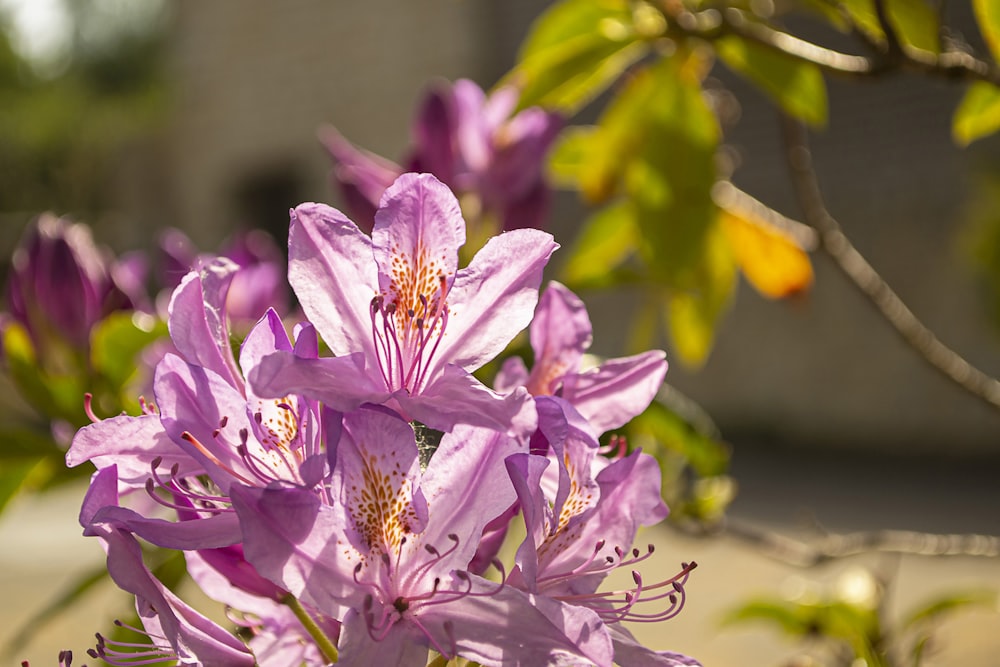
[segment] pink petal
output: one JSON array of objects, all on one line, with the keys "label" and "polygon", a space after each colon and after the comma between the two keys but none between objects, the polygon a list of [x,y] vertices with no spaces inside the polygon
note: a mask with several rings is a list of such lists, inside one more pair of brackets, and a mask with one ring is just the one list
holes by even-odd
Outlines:
[{"label": "pink petal", "polygon": [[375,358],[370,315],[371,302],[378,292],[377,275],[371,241],[357,226],[337,210],[321,204],[301,204],[293,211],[289,240],[289,279],[307,317],[333,352],[337,356],[363,351],[368,358]]},{"label": "pink petal", "polygon": [[544,268],[552,252],[558,247],[550,234],[536,230],[523,229],[507,232],[492,238],[476,255],[468,267],[459,271],[449,298],[449,322],[436,357],[436,365],[449,362],[472,372],[501,352],[513,337],[531,321],[538,298],[538,290]]},{"label": "pink petal", "polygon": [[372,235],[375,257],[379,270],[379,284],[387,304],[396,304],[396,326],[408,326],[413,314],[406,318],[406,313],[412,312],[430,322],[451,288],[458,266],[458,250],[465,242],[465,224],[457,199],[447,187],[430,174],[404,174],[386,190],[375,218],[376,222]]}]

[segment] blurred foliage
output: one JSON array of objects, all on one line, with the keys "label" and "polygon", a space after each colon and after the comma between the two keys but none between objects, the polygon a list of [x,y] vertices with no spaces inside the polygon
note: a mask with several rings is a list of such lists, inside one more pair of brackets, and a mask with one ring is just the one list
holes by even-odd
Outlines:
[{"label": "blurred foliage", "polygon": [[[654,343],[658,329],[668,333],[676,356],[693,367],[702,364],[710,353],[715,331],[734,297],[738,271],[766,298],[782,298],[807,291],[813,280],[808,256],[794,239],[739,211],[723,211],[712,197],[713,186],[729,180],[729,161],[719,158],[725,141],[725,113],[717,79],[708,84],[708,74],[719,64],[747,79],[785,113],[820,129],[826,123],[828,108],[824,73],[875,76],[910,63],[928,73],[972,82],[954,117],[953,135],[963,145],[1000,129],[1000,76],[994,60],[956,66],[948,63],[968,56],[969,45],[943,41],[942,7],[924,0],[805,0],[774,5],[768,3],[618,0],[561,0],[540,16],[522,45],[518,62],[504,80],[523,86],[522,106],[539,104],[574,116],[596,100],[599,107],[597,125],[568,127],[551,158],[551,174],[558,184],[578,191],[584,200],[596,207],[564,261],[561,278],[575,290],[628,286],[641,294],[644,302],[636,316],[631,344],[638,349]],[[854,37],[863,56],[847,56],[804,41],[786,28],[791,20],[803,16],[827,22],[832,28]],[[1000,29],[1000,12],[990,0],[973,2],[980,29],[995,60]]]},{"label": "blurred foliage", "polygon": [[724,625],[755,623],[767,625],[803,643],[807,652],[788,664],[817,665],[847,667],[862,665],[869,667],[887,667],[894,665],[918,667],[933,654],[932,635],[945,615],[969,609],[996,607],[997,592],[982,590],[943,594],[924,601],[905,611],[899,618],[891,617],[886,610],[889,585],[864,568],[853,566],[841,573],[831,590],[825,590],[808,582],[797,582],[791,595],[783,597],[759,597],[732,609],[723,620]]},{"label": "blurred foliage", "polygon": [[[0,215],[23,224],[28,216],[50,208],[96,220],[113,205],[112,186],[117,164],[130,144],[149,134],[161,119],[165,100],[162,68],[163,36],[163,3],[150,1],[141,11],[128,10],[106,0],[88,3],[64,2],[69,28],[66,43],[47,60],[38,60],[14,47],[18,40],[10,7],[0,12],[0,191]],[[92,346],[81,350],[53,336],[42,358],[27,331],[17,323],[5,322],[2,335],[3,363],[21,398],[35,410],[33,415],[12,408],[10,398],[4,401],[3,427],[0,431],[0,510],[19,492],[42,489],[90,474],[87,468],[67,469],[64,462],[66,441],[73,430],[90,422],[84,411],[83,394],[94,393],[94,407],[104,415],[136,409],[137,355],[148,343],[165,334],[165,326],[127,313],[106,318],[92,332]]]},{"label": "blurred foliage", "polygon": [[[129,144],[143,137],[162,119],[165,103],[162,63],[163,37],[162,22],[154,11],[142,23],[115,21],[113,2],[84,3],[70,2],[65,4],[72,27],[70,39],[58,61],[46,67],[19,54],[13,45],[11,16],[0,11],[0,134],[0,212],[33,212],[51,209],[94,220],[110,206],[113,168]],[[155,1],[148,7],[161,7]]]}]

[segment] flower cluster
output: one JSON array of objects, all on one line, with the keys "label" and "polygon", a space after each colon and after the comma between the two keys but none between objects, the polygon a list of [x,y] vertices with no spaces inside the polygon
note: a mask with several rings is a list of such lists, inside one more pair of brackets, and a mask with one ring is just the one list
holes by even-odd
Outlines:
[{"label": "flower cluster", "polygon": [[[101,635],[92,655],[121,666],[173,659],[186,665],[426,665],[430,652],[483,665],[697,665],[690,657],[641,647],[623,623],[662,621],[681,611],[691,563],[654,582],[637,568],[653,551],[632,547],[638,528],[664,519],[658,463],[618,441],[603,449],[597,439],[647,407],[667,370],[662,351],[609,361],[592,370],[580,368],[592,332],[582,303],[564,287],[553,283],[538,299],[544,266],[557,246],[549,234],[535,229],[512,230],[490,239],[465,268],[458,265],[466,230],[456,197],[430,174],[406,173],[383,194],[370,237],[339,211],[320,204],[301,204],[290,214],[289,279],[306,317],[290,335],[273,309],[251,329],[234,355],[225,307],[237,265],[226,258],[204,263],[184,278],[171,297],[168,324],[176,354],[167,354],[154,371],[154,398],[139,415],[98,419],[78,432],[66,458],[71,466],[91,461],[97,468],[79,516],[86,533],[103,541],[111,577],[133,595],[147,645],[123,644]],[[189,607],[155,578],[143,560],[139,540],[184,552],[190,576],[211,597],[227,605],[240,632],[231,633]],[[535,368],[508,359],[492,389],[472,375],[529,325]],[[524,534],[507,567],[497,557],[510,527],[517,523]],[[633,572],[626,590],[599,590],[605,576],[621,567]]]}]

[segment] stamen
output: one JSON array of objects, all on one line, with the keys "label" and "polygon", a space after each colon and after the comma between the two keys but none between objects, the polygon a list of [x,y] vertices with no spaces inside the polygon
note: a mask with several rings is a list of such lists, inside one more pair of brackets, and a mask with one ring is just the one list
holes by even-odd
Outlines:
[{"label": "stamen", "polygon": [[238,473],[227,465],[223,463],[188,431],[184,431],[180,438],[191,444],[201,453],[218,466],[232,475],[250,486],[254,486],[254,483]]},{"label": "stamen", "polygon": [[88,392],[84,394],[84,411],[86,416],[90,419],[93,424],[101,421],[96,415],[93,410],[92,401],[93,401],[93,397],[92,393]]}]

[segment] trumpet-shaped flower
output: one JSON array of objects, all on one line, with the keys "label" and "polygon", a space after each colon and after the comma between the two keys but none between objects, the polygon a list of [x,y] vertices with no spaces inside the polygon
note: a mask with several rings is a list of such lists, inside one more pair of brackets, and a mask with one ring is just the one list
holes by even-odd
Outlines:
[{"label": "trumpet-shaped flower", "polygon": [[344,620],[339,662],[346,665],[391,664],[424,666],[429,647],[450,658],[458,655],[485,665],[611,664],[611,643],[596,612],[488,581],[467,572],[485,525],[512,505],[516,495],[503,469],[503,460],[520,449],[513,439],[497,432],[463,425],[446,435],[423,472],[411,426],[380,407],[346,414],[328,495],[325,499],[296,488],[233,487],[230,493],[244,529],[246,557],[259,571],[321,612]]},{"label": "trumpet-shaped flower", "polygon": [[590,423],[597,434],[622,426],[647,407],[661,385],[667,369],[664,352],[656,350],[624,358],[609,359],[599,366],[588,370],[581,370],[582,359],[592,340],[592,326],[583,302],[563,285],[552,281],[542,295],[530,327],[530,340],[534,355],[534,365],[530,373],[521,358],[513,357],[505,361],[494,384],[499,392],[507,392],[524,385],[533,396],[557,395],[573,405]]},{"label": "trumpet-shaped flower", "polygon": [[156,406],[139,417],[121,416],[99,421],[79,431],[66,455],[69,466],[90,460],[101,469],[114,465],[122,472],[122,491],[144,489],[149,499],[176,511],[182,520],[174,523],[123,507],[108,508],[107,515],[149,541],[168,548],[201,549],[224,547],[240,540],[237,521],[228,502],[228,487],[234,483],[266,485],[273,481],[313,488],[329,470],[323,445],[322,413],[314,401],[291,395],[275,399],[259,398],[245,384],[242,377],[266,355],[281,349],[300,356],[317,356],[317,339],[311,326],[302,327],[293,346],[275,312],[270,310],[244,339],[238,365],[232,354],[224,305],[229,285],[237,267],[232,263],[221,259],[188,276],[176,290],[171,303],[169,325],[174,345],[183,356],[168,354],[157,366],[154,383]]},{"label": "trumpet-shaped flower", "polygon": [[318,204],[303,204],[292,211],[289,278],[308,318],[337,357],[312,360],[285,353],[265,357],[250,374],[250,383],[261,396],[301,394],[347,409],[342,403],[386,403],[406,418],[446,431],[460,422],[507,430],[528,397],[522,389],[501,397],[477,381],[470,373],[491,359],[531,320],[543,268],[556,245],[549,234],[535,230],[515,230],[490,239],[466,268],[458,269],[458,249],[465,243],[465,226],[455,196],[438,180],[429,174],[403,174],[384,194],[371,238],[337,210]]},{"label": "trumpet-shaped flower", "polygon": [[[528,534],[517,551],[515,568],[507,581],[528,591],[594,610],[610,628],[617,660],[625,664],[675,665],[698,664],[685,656],[651,651],[637,644],[619,622],[656,622],[674,617],[683,607],[685,594],[683,586],[694,564],[683,564],[679,574],[659,582],[646,582],[638,570],[631,570],[635,586],[624,590],[598,592],[599,585],[610,572],[623,567],[632,568],[653,555],[652,545],[644,552],[631,546],[639,526],[656,524],[669,513],[660,496],[660,472],[655,459],[638,451],[612,462],[603,457],[583,418],[567,402],[551,397],[537,399],[539,426],[551,447],[548,456],[523,453],[510,457],[506,463],[521,505]],[[626,654],[632,656],[629,662],[622,660]]]}]

